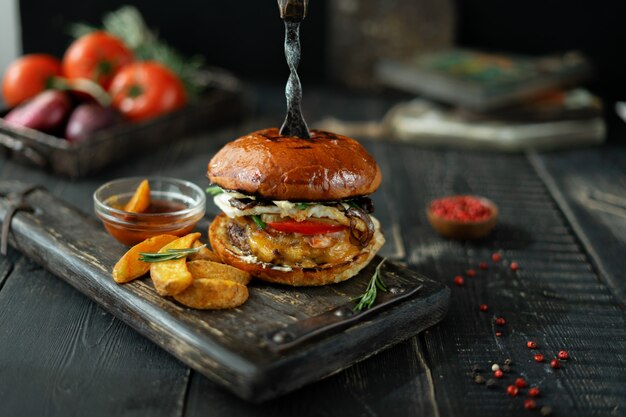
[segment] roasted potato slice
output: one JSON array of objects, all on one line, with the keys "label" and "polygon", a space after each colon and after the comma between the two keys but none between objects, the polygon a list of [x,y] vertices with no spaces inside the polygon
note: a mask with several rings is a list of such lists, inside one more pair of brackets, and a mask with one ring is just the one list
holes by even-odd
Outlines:
[{"label": "roasted potato slice", "polygon": [[[215,262],[220,262],[221,264],[221,259],[210,249],[206,247],[202,247],[197,253],[192,254],[187,257],[188,261],[207,260]],[[200,241],[195,241],[193,247],[196,248],[203,245]]]},{"label": "roasted potato slice", "polygon": [[152,237],[147,239],[128,250],[116,264],[112,273],[113,279],[118,283],[127,283],[147,273],[150,269],[150,264],[139,260],[139,253],[144,252],[157,252],[166,245],[177,239],[177,236],[164,234]]},{"label": "roasted potato slice", "polygon": [[194,279],[221,279],[236,282],[243,285],[247,285],[251,279],[251,275],[247,272],[228,265],[207,260],[196,260],[187,262],[187,267]]},{"label": "roasted potato slice", "polygon": [[[156,290],[160,295],[167,296],[172,296],[181,292],[191,285],[193,278],[186,265],[186,257],[179,259],[165,261],[152,263],[150,266],[150,274]],[[158,253],[166,253],[170,249],[186,249],[191,248],[194,242],[200,237],[201,233],[192,233],[175,240],[160,249]]]},{"label": "roasted potato slice", "polygon": [[142,213],[146,211],[150,205],[150,188],[148,180],[144,179],[139,185],[134,194],[129,201],[123,208],[125,211],[137,213]]},{"label": "roasted potato slice", "polygon": [[241,305],[248,299],[249,295],[247,287],[234,281],[219,279],[208,279],[201,278],[194,279],[191,285],[183,291],[174,296],[175,300],[182,304],[195,309],[224,309],[233,308]]}]

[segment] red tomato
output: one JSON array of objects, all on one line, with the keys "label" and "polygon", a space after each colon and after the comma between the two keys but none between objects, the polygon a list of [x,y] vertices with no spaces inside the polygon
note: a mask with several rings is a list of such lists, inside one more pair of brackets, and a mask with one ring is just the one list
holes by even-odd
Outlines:
[{"label": "red tomato", "polygon": [[62,74],[61,65],[60,61],[51,55],[41,54],[30,54],[17,59],[10,64],[5,73],[2,82],[2,91],[5,103],[11,107],[15,106],[37,95],[50,86],[51,79]]},{"label": "red tomato", "polygon": [[71,79],[80,78],[86,78],[97,82],[106,89],[110,84],[112,79],[119,69],[133,60],[133,53],[121,40],[105,32],[97,31],[86,35],[78,39],[71,44],[67,50],[63,59],[63,72],[67,78]]},{"label": "red tomato", "polygon": [[149,119],[180,108],[186,103],[186,96],[184,86],[177,76],[162,64],[152,61],[132,63],[121,69],[114,78],[109,89],[113,102],[113,106],[127,118],[134,121]]},{"label": "red tomato", "polygon": [[312,220],[305,220],[300,222],[289,220],[288,221],[272,222],[267,223],[269,227],[277,231],[287,233],[299,233],[305,235],[311,235],[331,233],[346,229],[347,227],[343,225],[326,223]]}]

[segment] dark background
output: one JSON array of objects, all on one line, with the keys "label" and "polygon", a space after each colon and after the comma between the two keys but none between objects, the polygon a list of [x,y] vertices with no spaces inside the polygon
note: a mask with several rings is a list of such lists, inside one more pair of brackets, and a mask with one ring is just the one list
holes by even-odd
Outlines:
[{"label": "dark background", "polygon": [[[161,37],[188,55],[201,54],[206,56],[209,63],[230,69],[242,77],[255,80],[283,82],[288,73],[283,54],[283,27],[279,19],[275,0],[252,0],[243,2],[182,0],[172,1],[139,0],[133,1],[100,0],[96,3],[82,0],[21,0],[21,9],[24,52],[48,52],[61,56],[71,39],[67,34],[67,25],[71,22],[86,22],[98,26],[102,14],[126,4],[132,4],[138,7],[151,27],[158,28]],[[597,69],[595,78],[589,84],[592,90],[610,101],[617,99],[626,100],[626,55],[626,2],[619,0],[592,1],[532,0],[515,2],[498,0],[456,0],[456,42],[460,45],[496,50],[532,54],[541,54],[579,48],[591,58]],[[328,0],[310,0],[309,13],[302,29],[303,56],[300,68],[301,77],[309,83],[330,81],[325,58],[328,48]]]},{"label": "dark background", "polygon": [[596,68],[596,78],[589,84],[593,90],[610,100],[626,98],[626,2],[621,0],[581,1],[530,0],[524,1],[469,0],[456,0],[458,21],[457,30],[457,42],[462,45],[481,47],[530,54],[541,54],[572,49],[580,49],[592,60]]}]

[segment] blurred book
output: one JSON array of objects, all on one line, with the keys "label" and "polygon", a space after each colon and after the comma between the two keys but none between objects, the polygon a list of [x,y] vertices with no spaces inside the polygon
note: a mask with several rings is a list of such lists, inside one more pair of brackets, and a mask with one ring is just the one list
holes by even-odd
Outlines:
[{"label": "blurred book", "polygon": [[606,129],[602,114],[602,106],[600,100],[584,89],[575,89],[511,109],[490,113],[470,111],[462,108],[435,103],[424,99],[417,99],[394,106],[380,122],[346,122],[332,118],[328,118],[316,123],[314,127],[354,137],[387,140],[395,140],[424,145],[513,152],[523,152],[533,150],[552,150],[594,145],[604,142]]},{"label": "blurred book", "polygon": [[552,90],[566,86],[573,86],[587,78],[591,72],[590,62],[581,54],[573,51],[558,55],[535,57],[507,54],[497,54],[465,49],[450,49],[444,51],[416,56],[405,61],[389,60],[380,60],[376,66],[376,75],[383,84],[405,91],[419,94],[429,98],[479,111],[484,111],[514,105]]},{"label": "blurred book", "polygon": [[325,65],[332,79],[352,88],[378,90],[381,86],[374,72],[375,63],[380,59],[398,60],[418,51],[422,52],[450,48],[454,45],[455,31],[455,3],[450,0],[423,0],[417,1],[395,0],[335,0],[326,2],[328,31],[325,35],[327,55]]}]

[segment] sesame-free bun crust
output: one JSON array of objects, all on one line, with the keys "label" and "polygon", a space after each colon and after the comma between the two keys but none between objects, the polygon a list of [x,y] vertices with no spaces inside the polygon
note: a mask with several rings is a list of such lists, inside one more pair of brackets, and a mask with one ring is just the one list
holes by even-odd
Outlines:
[{"label": "sesame-free bun crust", "polygon": [[290,271],[277,270],[266,264],[258,262],[248,262],[238,249],[232,245],[227,233],[227,225],[232,220],[222,213],[214,219],[209,228],[209,237],[211,245],[216,254],[227,264],[248,272],[252,275],[264,281],[295,286],[320,286],[344,281],[355,275],[368,264],[384,243],[385,239],[380,231],[379,222],[373,218],[375,226],[375,233],[368,246],[363,249],[357,256],[344,262],[333,264],[326,264],[318,268],[294,268]]},{"label": "sesame-free bun crust", "polygon": [[223,188],[272,200],[313,201],[331,201],[371,194],[378,188],[381,182],[381,171],[373,157],[355,140],[344,136],[317,130],[311,130],[311,140],[280,135],[276,127],[251,133],[225,145],[211,160],[208,165],[208,176],[211,182]]}]

